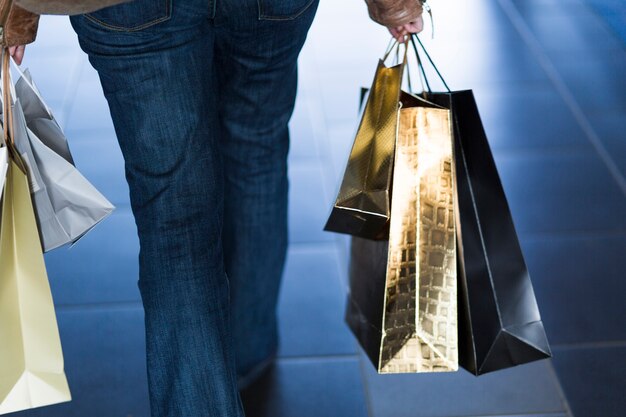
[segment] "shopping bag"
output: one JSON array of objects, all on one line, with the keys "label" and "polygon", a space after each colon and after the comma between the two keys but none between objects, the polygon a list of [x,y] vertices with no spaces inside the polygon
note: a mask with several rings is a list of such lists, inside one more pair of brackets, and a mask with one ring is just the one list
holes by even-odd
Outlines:
[{"label": "shopping bag", "polygon": [[[7,127],[11,124],[11,115],[5,108],[3,128],[6,147],[1,148],[8,150],[9,162],[3,194],[0,221],[0,414],[4,414],[69,401],[71,397],[64,370],[64,362],[52,298],[47,276],[32,203],[29,183],[23,162],[14,148],[11,136],[14,130]],[[8,54],[4,51],[2,72],[4,78],[8,67]],[[8,103],[6,79],[4,80],[4,104]]]},{"label": "shopping bag", "polygon": [[346,312],[346,321],[379,373],[406,373],[454,371],[458,370],[457,280],[454,202],[454,181],[452,157],[452,136],[449,111],[418,99],[406,100],[408,94],[403,94],[403,107],[400,111],[393,167],[390,222],[388,240],[375,240],[352,237],[350,268],[350,287]]},{"label": "shopping bag", "polygon": [[8,168],[8,154],[6,146],[0,146],[0,201],[3,192],[6,175]]},{"label": "shopping bag", "polygon": [[0,341],[0,414],[4,414],[37,407],[70,401],[71,397],[64,371],[64,362],[52,298],[48,282],[29,190],[28,179],[15,162],[11,161],[4,192],[0,230]]},{"label": "shopping bag", "polygon": [[90,183],[82,175],[73,165],[44,144],[35,134],[26,127],[19,99],[15,103],[14,116],[16,128],[15,141],[16,147],[28,165],[32,188],[31,189],[35,197],[35,204],[44,251],[49,251],[65,244],[75,242],[112,213],[114,206]]},{"label": "shopping bag", "polygon": [[460,226],[459,241],[461,298],[463,318],[461,362],[466,369],[476,375],[550,357],[551,352],[538,307],[529,274],[517,236],[510,211],[480,118],[474,97],[471,90],[451,93],[451,107],[454,115],[455,135],[455,151],[457,156],[459,219]]},{"label": "shopping bag", "polygon": [[45,116],[50,113],[33,86],[27,85],[28,77],[23,74],[21,94],[29,100],[28,110],[31,115],[31,125],[47,138],[47,145],[27,125],[21,98],[16,98],[12,105],[13,113],[14,133],[13,138],[16,148],[27,167],[42,244],[45,252],[77,241],[113,212],[114,206],[74,167],[66,140],[55,121]]},{"label": "shopping bag", "polygon": [[[454,129],[454,147],[456,168],[458,210],[457,215],[458,262],[459,268],[460,366],[477,375],[551,357],[551,352],[540,314],[529,274],[518,239],[511,214],[472,91],[450,91],[444,81],[447,93],[427,93],[428,99],[451,110]],[[432,61],[424,49],[425,56]],[[421,44],[416,36],[415,41]]]},{"label": "shopping bag", "polygon": [[16,97],[20,102],[28,129],[34,133],[41,142],[72,165],[74,164],[67,139],[55,118],[50,108],[47,106],[28,69],[22,70],[16,65],[15,67],[21,76],[15,84]]},{"label": "shopping bag", "polygon": [[395,144],[400,90],[404,69],[404,62],[391,67],[384,65],[389,51],[379,63],[367,98],[337,197],[324,230],[371,238],[382,238],[386,235],[390,213],[390,191],[392,175],[393,153]]}]

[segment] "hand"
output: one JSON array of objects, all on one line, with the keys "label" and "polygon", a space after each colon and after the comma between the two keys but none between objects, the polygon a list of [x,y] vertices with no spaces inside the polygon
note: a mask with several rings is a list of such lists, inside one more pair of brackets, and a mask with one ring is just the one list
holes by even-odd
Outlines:
[{"label": "hand", "polygon": [[406,37],[410,34],[415,34],[419,33],[423,30],[424,22],[421,16],[416,20],[408,23],[402,26],[394,27],[389,27],[388,29],[392,36],[396,39],[401,43],[404,43],[407,39]]},{"label": "hand", "polygon": [[13,46],[9,47],[9,50],[10,54],[14,59],[17,64],[20,65],[23,59],[25,51],[25,45],[20,45],[18,46]]}]

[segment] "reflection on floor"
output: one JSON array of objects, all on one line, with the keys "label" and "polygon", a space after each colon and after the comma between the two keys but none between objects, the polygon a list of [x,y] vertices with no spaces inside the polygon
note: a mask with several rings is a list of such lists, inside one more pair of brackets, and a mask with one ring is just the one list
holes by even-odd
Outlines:
[{"label": "reflection on floor", "polygon": [[[280,306],[283,345],[277,365],[256,385],[244,394],[249,417],[476,417],[481,416],[622,417],[626,406],[626,303],[626,215],[626,10],[620,0],[507,0],[476,0],[469,2],[433,2],[436,29],[434,40],[427,39],[427,46],[453,89],[474,88],[519,233],[554,353],[554,359],[476,378],[462,371],[457,374],[377,376],[342,322],[346,284],[346,238],[321,232],[355,129],[359,88],[370,83],[377,60],[388,40],[385,30],[370,22],[360,1],[323,1],[301,59],[300,92],[292,124],[291,179],[291,244]],[[123,163],[96,75],[80,51],[66,18],[44,18],[37,43],[27,49],[26,63],[68,133],[79,168],[119,207],[113,216],[71,250],[59,250],[46,256],[66,355],[67,372],[74,395],[72,403],[19,414],[24,416],[69,417],[148,417],[142,314],[136,283],[138,246],[123,175]]]}]

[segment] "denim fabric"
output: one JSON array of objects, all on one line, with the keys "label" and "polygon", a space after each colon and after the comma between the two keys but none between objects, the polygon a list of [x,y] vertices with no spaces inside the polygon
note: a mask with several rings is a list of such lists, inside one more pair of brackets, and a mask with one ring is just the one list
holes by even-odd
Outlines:
[{"label": "denim fabric", "polygon": [[126,163],[126,174],[141,245],[139,286],[145,310],[149,389],[153,417],[223,417],[242,416],[237,380],[246,378],[275,355],[278,343],[276,305],[287,245],[287,156],[289,144],[288,122],[294,107],[297,79],[297,58],[316,10],[317,0],[137,0],[86,15],[73,17],[71,22],[92,65],[98,71]]}]

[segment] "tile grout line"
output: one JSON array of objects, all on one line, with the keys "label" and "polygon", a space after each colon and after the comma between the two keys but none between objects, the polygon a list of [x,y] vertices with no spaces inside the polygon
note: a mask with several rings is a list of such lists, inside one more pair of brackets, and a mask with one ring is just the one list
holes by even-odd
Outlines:
[{"label": "tile grout line", "polygon": [[517,414],[506,414],[508,415],[497,414],[469,415],[445,416],[448,417],[530,417],[534,416],[545,417],[562,417],[564,412],[529,412],[531,413]]},{"label": "tile grout line", "polygon": [[525,22],[519,12],[512,3],[511,0],[497,0],[507,16],[535,57],[576,119],[579,125],[616,182],[626,197],[626,178],[623,177],[616,163],[612,158],[587,118],[571,92],[560,76],[554,65],[542,48],[539,42]]},{"label": "tile grout line", "polygon": [[106,310],[110,309],[123,310],[144,310],[141,301],[112,301],[110,302],[80,303],[72,304],[73,303],[57,304],[55,306],[57,312],[73,312],[81,310]]},{"label": "tile grout line", "polygon": [[593,342],[571,343],[567,343],[553,344],[552,348],[556,350],[565,350],[588,349],[597,349],[618,348],[622,348],[626,347],[626,340],[618,340],[616,341],[607,341]]},{"label": "tile grout line", "polygon": [[351,354],[339,354],[317,355],[288,356],[280,356],[280,352],[276,360],[285,363],[303,363],[323,361],[340,361],[353,360],[358,359],[357,353]]},{"label": "tile grout line", "polygon": [[519,231],[518,235],[521,241],[527,240],[532,241],[536,240],[557,239],[580,239],[603,238],[617,238],[626,237],[626,230],[569,230],[553,231],[545,230],[543,231]]},{"label": "tile grout line", "polygon": [[588,1],[581,1],[577,2],[584,7],[597,18],[607,31],[616,38],[619,43],[622,44],[623,48],[626,48],[626,42],[618,32],[608,20],[607,21],[606,15],[597,8],[596,5],[587,0]]},{"label": "tile grout line", "polygon": [[559,378],[556,370],[552,361],[553,360],[548,360],[548,365],[547,367],[552,377],[556,382],[556,386],[560,396],[561,396],[561,401],[566,413],[568,417],[575,417],[566,395]]}]

